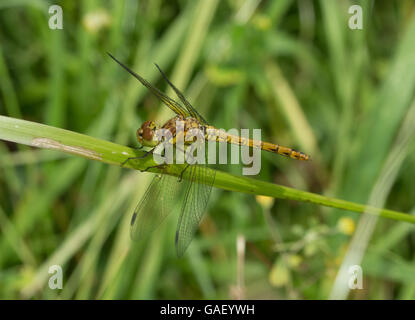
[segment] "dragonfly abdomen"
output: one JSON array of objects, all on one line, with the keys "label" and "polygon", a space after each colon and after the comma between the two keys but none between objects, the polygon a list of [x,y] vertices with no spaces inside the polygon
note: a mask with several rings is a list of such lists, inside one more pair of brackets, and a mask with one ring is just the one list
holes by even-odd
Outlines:
[{"label": "dragonfly abdomen", "polygon": [[300,160],[309,160],[309,156],[308,155],[304,153],[291,148],[278,145],[279,144],[274,144],[266,142],[262,142],[261,149],[264,150],[275,153],[295,159]]},{"label": "dragonfly abdomen", "polygon": [[259,149],[278,154],[299,160],[310,160],[308,155],[288,147],[281,146],[277,144],[270,143],[243,137],[226,133],[225,131],[217,129],[211,126],[205,128],[206,130],[205,139],[209,141],[224,142],[243,146],[247,146],[253,148],[259,148]]}]

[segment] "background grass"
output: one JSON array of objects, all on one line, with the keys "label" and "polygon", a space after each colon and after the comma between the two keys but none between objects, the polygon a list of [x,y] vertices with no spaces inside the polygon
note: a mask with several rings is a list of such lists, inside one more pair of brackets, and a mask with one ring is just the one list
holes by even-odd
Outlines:
[{"label": "background grass", "polygon": [[[0,5],[0,114],[47,124],[132,146],[136,145],[135,130],[147,119],[167,120],[172,114],[106,55],[107,50],[162,89],[167,88],[152,63],[157,62],[211,124],[224,128],[262,128],[264,137],[281,144],[292,146],[312,155],[313,162],[303,163],[263,153],[260,179],[343,199],[414,213],[415,173],[414,141],[415,31],[415,4],[411,1],[361,1],[364,14],[364,29],[353,31],[348,28],[348,7],[357,2],[324,0],[318,1],[160,1],[142,2],[126,1],[56,1],[64,10],[64,30],[49,30],[48,1],[3,1]],[[176,218],[173,214],[148,242],[131,242],[128,233],[131,215],[152,175],[42,150],[0,141],[0,298],[74,298],[79,299],[210,298],[317,299],[335,298],[372,299],[415,299],[414,227],[406,223],[358,215],[314,205],[259,197],[214,189],[206,216],[195,239],[183,259],[177,259],[173,249]],[[365,289],[349,291],[343,276],[350,264],[362,265]],[[55,264],[62,265],[64,272],[63,290],[48,289],[48,267]],[[229,165],[220,168],[235,174],[241,174],[241,166]]]}]

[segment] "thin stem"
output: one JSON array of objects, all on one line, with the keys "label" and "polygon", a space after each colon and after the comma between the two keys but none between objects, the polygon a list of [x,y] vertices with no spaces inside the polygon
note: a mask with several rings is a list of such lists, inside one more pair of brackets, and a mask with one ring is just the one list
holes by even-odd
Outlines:
[{"label": "thin stem", "polygon": [[[23,120],[8,117],[0,116],[0,139],[36,147],[55,150],[110,164],[121,166],[127,158],[144,156],[145,152],[137,150],[110,142],[66,130]],[[216,175],[214,186],[227,190],[251,194],[269,196],[276,198],[300,201],[361,213],[365,212],[396,220],[415,223],[415,216],[391,210],[377,208],[339,199],[332,198],[275,184],[241,176],[236,176],[216,169]],[[179,177],[186,165],[171,165],[161,168],[157,167],[152,157],[145,157],[132,160],[125,163],[124,167],[139,170],[144,170],[150,166],[149,172],[162,173]],[[183,179],[188,178],[185,172]]]}]

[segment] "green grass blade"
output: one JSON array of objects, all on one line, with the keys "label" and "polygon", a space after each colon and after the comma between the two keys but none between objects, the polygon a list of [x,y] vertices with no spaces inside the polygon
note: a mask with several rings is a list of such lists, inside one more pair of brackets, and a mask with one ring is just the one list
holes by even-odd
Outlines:
[{"label": "green grass blade", "polygon": [[[140,156],[145,153],[130,148],[106,141],[70,131],[23,120],[0,116],[0,139],[68,153],[86,158],[120,166],[128,157]],[[216,171],[215,187],[227,190],[259,195],[263,195],[282,199],[286,199],[312,203],[325,206],[362,213],[377,214],[386,218],[415,223],[415,216],[391,210],[377,208],[339,199],[332,198],[312,193],[240,176],[236,176],[220,171]],[[152,157],[127,162],[124,167],[139,170],[143,170],[155,164]],[[148,171],[179,176],[184,165],[172,165],[163,170],[155,168]],[[182,177],[187,178],[186,174]]]}]

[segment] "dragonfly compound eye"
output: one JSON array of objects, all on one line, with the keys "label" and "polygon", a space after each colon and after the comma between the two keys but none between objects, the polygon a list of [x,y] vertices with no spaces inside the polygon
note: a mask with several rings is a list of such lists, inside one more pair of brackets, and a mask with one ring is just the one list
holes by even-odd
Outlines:
[{"label": "dragonfly compound eye", "polygon": [[142,136],[145,141],[151,141],[153,138],[154,133],[154,129],[148,127],[144,127],[146,128],[143,128],[143,132]]}]

